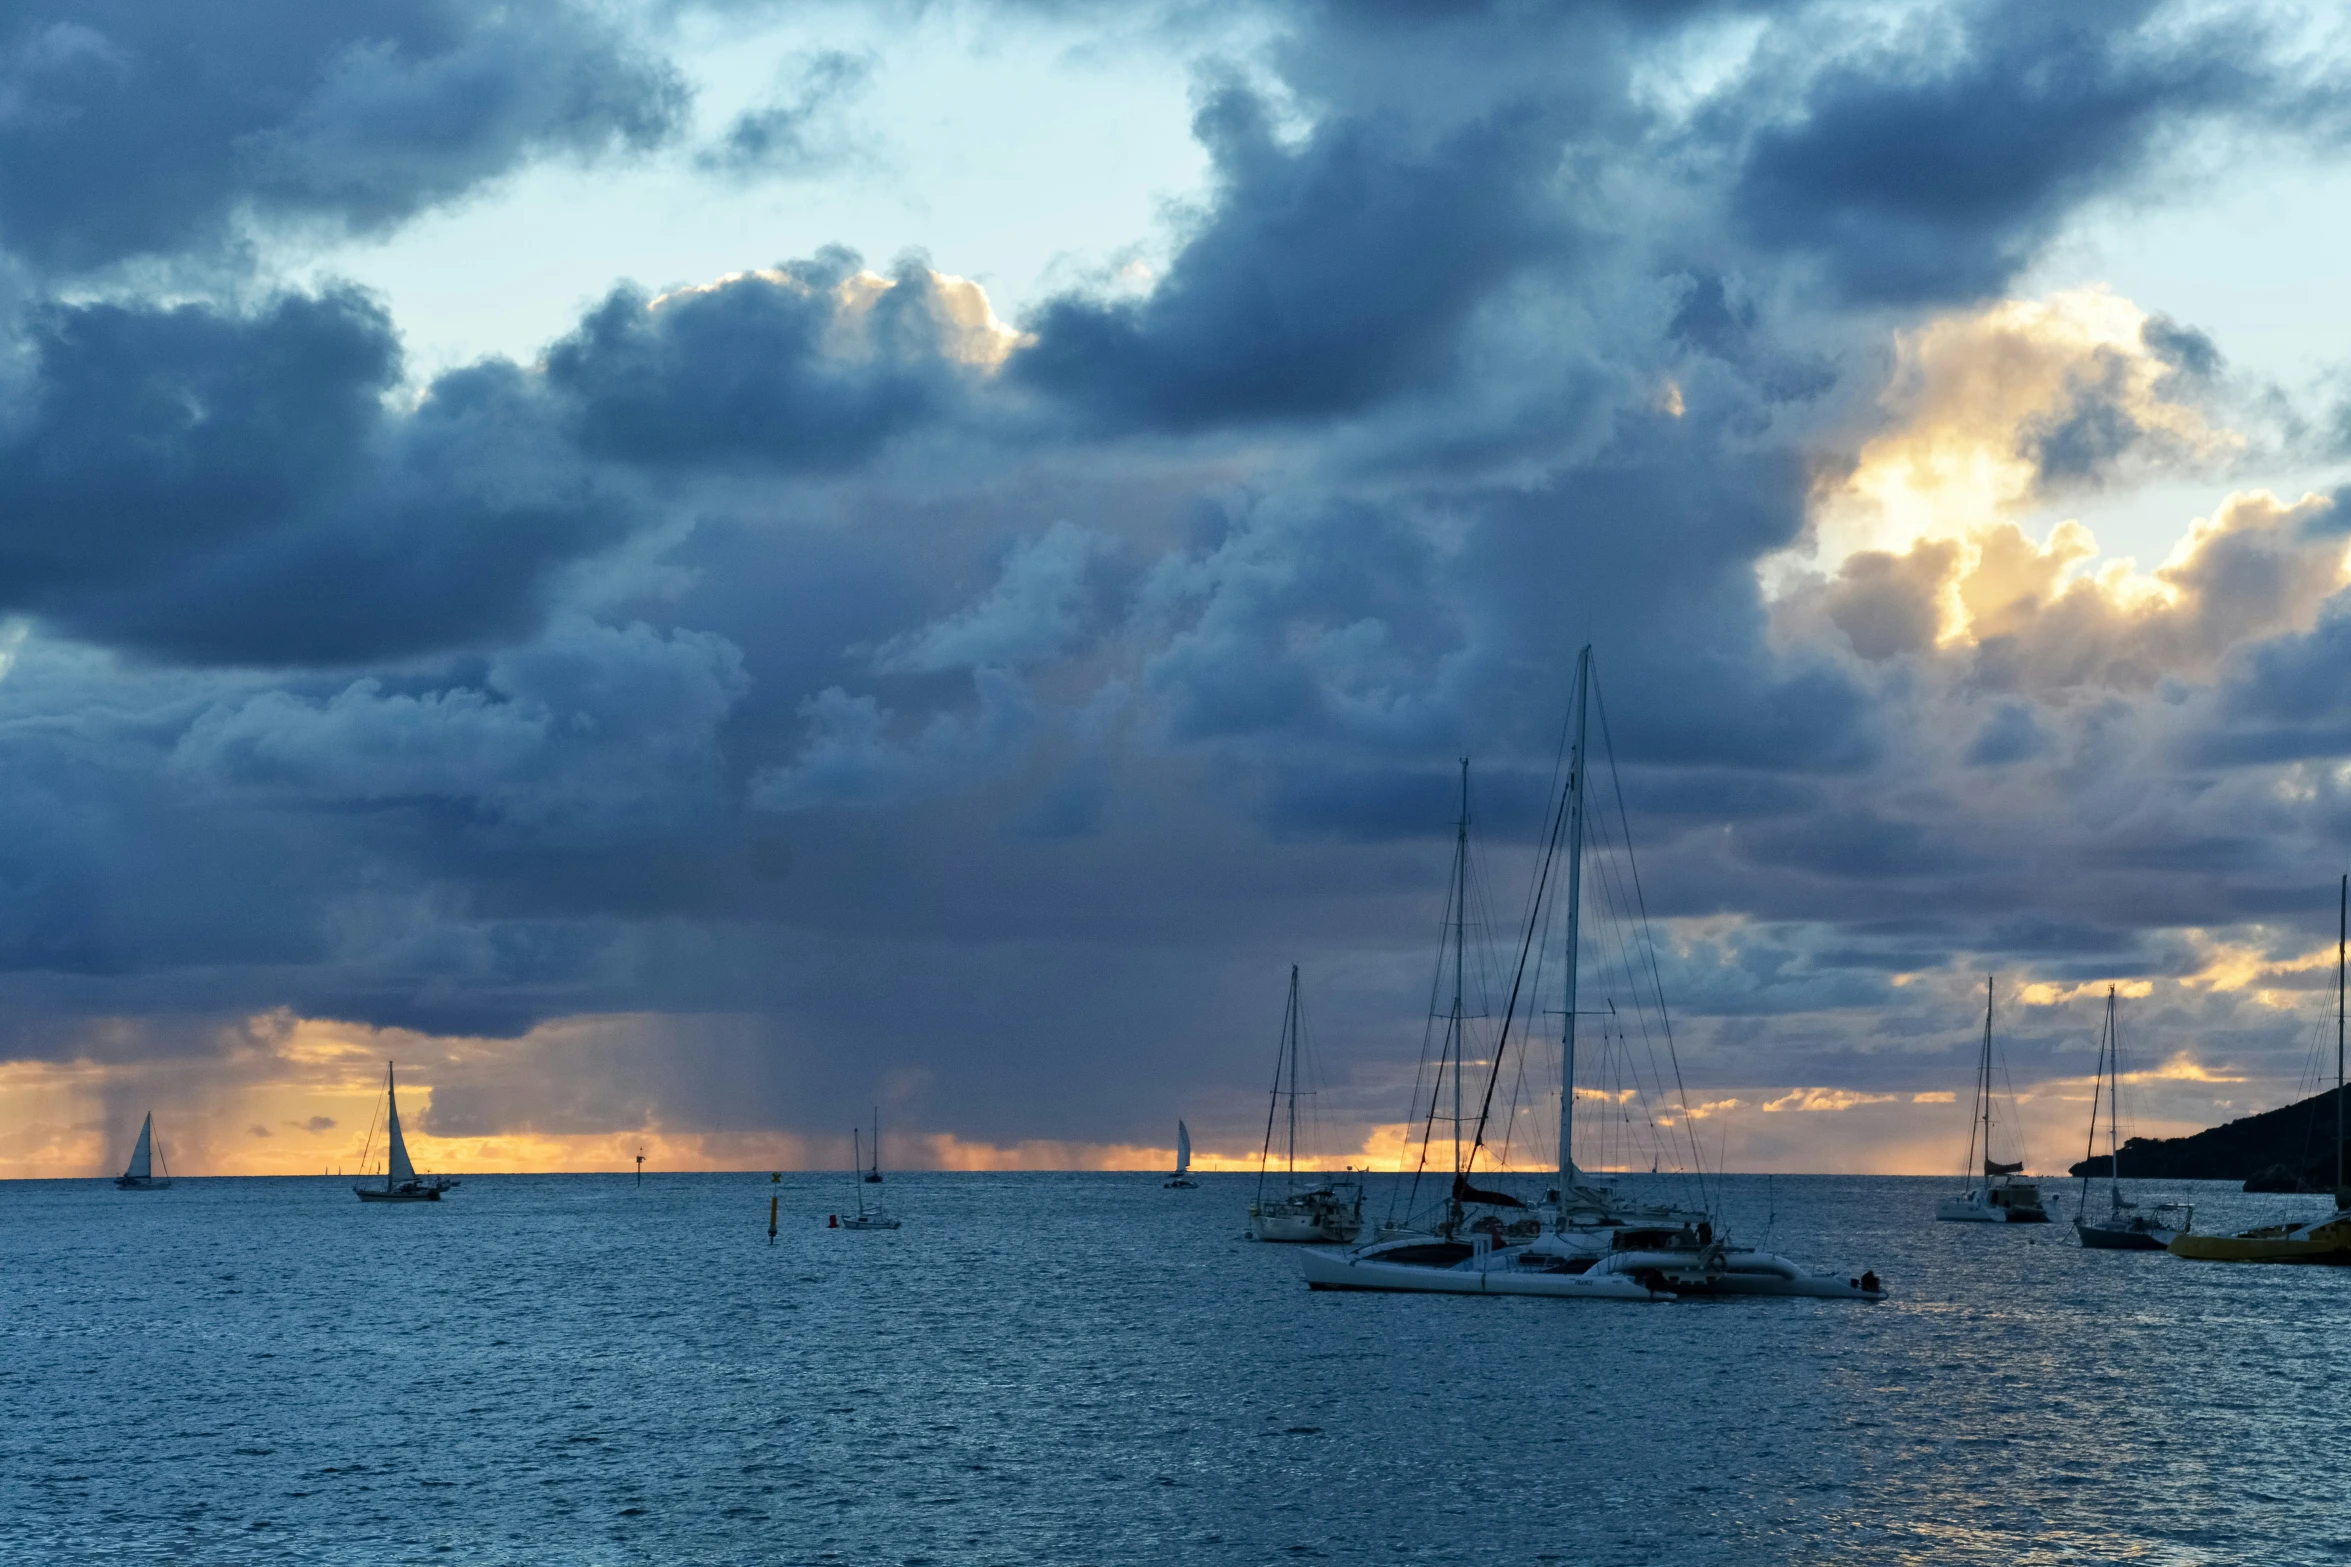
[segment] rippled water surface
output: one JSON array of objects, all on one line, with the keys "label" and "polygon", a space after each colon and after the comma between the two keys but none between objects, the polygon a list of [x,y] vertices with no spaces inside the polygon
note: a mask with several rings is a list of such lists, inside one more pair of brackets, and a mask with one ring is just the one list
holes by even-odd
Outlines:
[{"label": "rippled water surface", "polygon": [[[1248,1181],[1212,1175],[1186,1193],[1144,1176],[903,1176],[887,1187],[908,1222],[894,1234],[826,1230],[823,1216],[850,1201],[847,1178],[787,1177],[780,1239],[768,1245],[764,1176],[476,1177],[439,1207],[360,1206],[336,1180],[196,1180],[150,1195],[92,1182],[0,1183],[0,1557],[10,1562],[631,1563],[1894,1562],[2321,1562],[2351,1560],[2351,1270],[2239,1268],[2076,1249],[2070,1233],[1929,1223],[1938,1183],[1877,1178],[1731,1179],[1724,1205],[1738,1233],[1809,1261],[1881,1272],[1895,1294],[1885,1305],[1761,1300],[1656,1305],[1309,1293],[1288,1250],[1239,1240]],[[2199,1228],[2231,1227],[2319,1202],[2201,1189]]]}]

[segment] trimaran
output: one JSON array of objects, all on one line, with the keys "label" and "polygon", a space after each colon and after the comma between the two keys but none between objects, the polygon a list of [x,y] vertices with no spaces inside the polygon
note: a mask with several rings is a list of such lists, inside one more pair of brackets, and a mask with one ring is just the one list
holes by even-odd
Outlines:
[{"label": "trimaran", "polygon": [[[1371,1243],[1346,1250],[1313,1249],[1301,1254],[1302,1273],[1312,1288],[1634,1300],[1740,1294],[1876,1300],[1886,1293],[1873,1273],[1853,1278],[1808,1270],[1776,1254],[1733,1244],[1725,1229],[1704,1209],[1632,1204],[1590,1181],[1574,1161],[1577,992],[1593,673],[1590,647],[1578,654],[1572,739],[1564,787],[1547,835],[1514,980],[1471,1145],[1457,1160],[1457,1172],[1441,1218],[1405,1234],[1388,1227]],[[1472,1183],[1492,1104],[1555,864],[1563,858],[1565,935],[1558,1185],[1545,1211],[1525,1212],[1526,1204],[1505,1193],[1482,1190]]]}]

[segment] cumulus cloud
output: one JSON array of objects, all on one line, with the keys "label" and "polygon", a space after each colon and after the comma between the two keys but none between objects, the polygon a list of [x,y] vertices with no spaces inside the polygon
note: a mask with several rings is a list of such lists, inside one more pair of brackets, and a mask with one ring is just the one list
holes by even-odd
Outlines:
[{"label": "cumulus cloud", "polygon": [[[1851,25],[1849,11],[1630,7],[1428,13],[1279,9],[1264,49],[1205,76],[1194,123],[1212,178],[1162,233],[1167,263],[1125,293],[1060,292],[1008,325],[953,255],[870,268],[844,248],[661,290],[618,284],[530,363],[490,360],[412,381],[384,305],[355,289],[218,281],[222,238],[308,223],[377,233],[530,163],[659,148],[682,122],[676,79],[603,15],[541,4],[470,13],[92,12],[0,40],[0,240],[20,269],[0,450],[0,810],[0,1001],[30,1130],[0,1160],[62,1159],[142,1092],[223,1082],[206,1135],[315,1168],[313,1141],[365,1120],[353,1064],[391,1047],[420,1061],[420,1128],[483,1162],[599,1158],[624,1126],[692,1159],[831,1157],[801,1118],[884,1091],[942,1162],[1154,1154],[1171,1105],[1213,1146],[1241,1147],[1291,958],[1347,1057],[1325,1100],[1343,1147],[1385,1147],[1410,1075],[1463,755],[1497,907],[1509,907],[1551,793],[1576,650],[1596,645],[1611,802],[1621,781],[1696,1109],[1744,1157],[1803,1167],[1833,1119],[1837,1158],[1912,1165],[1972,1062],[1984,970],[2000,973],[2004,1047],[2026,1085],[2079,1079],[2105,984],[2132,985],[2152,1070],[2150,1116],[2183,1124],[2288,1079],[2328,857],[2351,839],[2351,625],[2340,506],[2257,470],[2272,453],[2232,410],[2227,344],[2108,290],[2008,298],[2015,271],[2100,194],[2145,191],[2185,131],[2254,131],[2322,98],[2248,27],[2136,4],[2051,16],[1994,3]],[[817,54],[680,167],[815,178],[859,67]],[[2112,560],[2059,508],[2162,480],[2212,491],[2160,561]],[[188,263],[173,295],[65,278],[156,255]]]},{"label": "cumulus cloud", "polygon": [[0,246],[46,270],[81,271],[131,257],[220,244],[241,214],[378,230],[473,189],[527,160],[552,155],[583,157],[660,145],[681,126],[687,95],[679,76],[596,12],[558,0],[483,8],[454,4],[350,4],[331,8],[238,1],[170,6],[103,0],[56,21],[21,15],[0,38]]}]

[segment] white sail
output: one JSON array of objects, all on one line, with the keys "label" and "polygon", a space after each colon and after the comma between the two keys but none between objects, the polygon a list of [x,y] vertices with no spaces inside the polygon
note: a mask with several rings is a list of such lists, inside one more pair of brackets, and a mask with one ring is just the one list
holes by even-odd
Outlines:
[{"label": "white sail", "polygon": [[389,1152],[388,1179],[392,1184],[415,1180],[416,1174],[406,1147],[397,1110],[396,1095],[391,1088],[388,1074],[387,1096],[389,1107]]},{"label": "white sail", "polygon": [[1179,1175],[1187,1173],[1191,1157],[1191,1144],[1187,1126],[1179,1119],[1175,1173]]},{"label": "white sail", "polygon": [[127,1169],[124,1173],[126,1178],[144,1180],[152,1178],[152,1116],[150,1112],[144,1120]]}]

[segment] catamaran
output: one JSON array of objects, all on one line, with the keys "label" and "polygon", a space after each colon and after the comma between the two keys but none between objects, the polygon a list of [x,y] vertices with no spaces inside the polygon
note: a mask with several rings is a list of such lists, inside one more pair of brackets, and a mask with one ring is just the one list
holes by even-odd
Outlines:
[{"label": "catamaran", "polygon": [[860,1130],[853,1128],[853,1187],[857,1199],[855,1213],[838,1217],[835,1227],[856,1230],[897,1230],[901,1221],[889,1213],[879,1196],[869,1206],[864,1189],[864,1185],[879,1182],[878,1159],[878,1146],[872,1170],[867,1171],[859,1144]]},{"label": "catamaran", "polygon": [[[1585,957],[1581,929],[1594,688],[1591,648],[1579,653],[1566,775],[1540,858],[1517,963],[1467,1152],[1456,1154],[1454,1179],[1434,1222],[1414,1228],[1394,1225],[1373,1242],[1348,1250],[1312,1249],[1301,1254],[1301,1272],[1312,1289],[1520,1295],[1636,1301],[1733,1294],[1877,1300],[1886,1294],[1873,1271],[1852,1276],[1816,1271],[1759,1248],[1735,1245],[1716,1216],[1705,1208],[1633,1203],[1590,1181],[1574,1160],[1579,968]],[[1534,960],[1554,913],[1562,918],[1561,1078],[1556,1189],[1540,1204],[1475,1182],[1515,1017],[1533,1014]],[[1639,909],[1638,882],[1626,839],[1625,863],[1609,884]],[[1636,965],[1664,1023],[1663,993],[1653,962]],[[1464,902],[1460,854],[1466,845],[1466,806],[1457,832],[1456,909]],[[1649,953],[1645,916],[1638,916],[1643,941],[1619,943],[1628,952]],[[1564,875],[1564,892],[1554,895],[1554,870]],[[1456,928],[1456,974],[1461,961]]]},{"label": "catamaran", "polygon": [[152,1115],[151,1111],[146,1115],[125,1172],[113,1182],[120,1190],[167,1190],[171,1184],[166,1160],[166,1173],[159,1177],[154,1174],[154,1165],[157,1153],[153,1138]]},{"label": "catamaran", "polygon": [[[2025,1169],[2025,1161],[1999,1162],[1992,1157],[1994,1086],[1993,1041],[1993,976],[1987,976],[1985,1022],[1970,1121],[1970,1137],[1962,1178],[1969,1183],[1958,1195],[1939,1201],[1934,1215],[1938,1222],[2047,1223],[2048,1216],[2037,1184],[2016,1179]],[[1981,1176],[1975,1175],[1979,1126],[1981,1137]]]},{"label": "catamaran", "polygon": [[2336,1132],[2334,1214],[2312,1222],[2261,1227],[2230,1236],[2181,1233],[2170,1240],[2171,1254],[2187,1259],[2237,1262],[2321,1264],[2351,1266],[2351,1186],[2346,1186],[2344,1109],[2346,989],[2346,950],[2351,947],[2351,875],[2345,875],[2339,887]]},{"label": "catamaran", "polygon": [[[412,1163],[406,1145],[398,1113],[392,1063],[388,1062],[386,1095],[387,1155],[383,1184],[353,1187],[355,1193],[362,1202],[438,1202],[444,1193],[462,1184],[456,1179],[442,1176],[420,1177]],[[367,1164],[367,1150],[363,1150],[362,1168]]]},{"label": "catamaran", "polygon": [[[1248,1210],[1249,1233],[1255,1240],[1275,1242],[1352,1242],[1361,1234],[1363,1191],[1361,1181],[1301,1180],[1297,1164],[1300,1059],[1306,1049],[1298,966],[1292,966],[1256,1195]],[[1287,1151],[1278,1194],[1268,1192],[1274,1180],[1270,1155],[1276,1121],[1287,1100]]]},{"label": "catamaran", "polygon": [[1196,1189],[1199,1183],[1189,1178],[1188,1173],[1192,1152],[1188,1129],[1183,1121],[1179,1119],[1175,1168],[1171,1177],[1162,1184],[1167,1189]]},{"label": "catamaran", "polygon": [[2164,1250],[2177,1235],[2192,1229],[2194,1205],[2166,1202],[2143,1210],[2121,1194],[2119,1156],[2119,1040],[2115,987],[2110,986],[2101,1034],[2098,1073],[2093,1082],[2093,1098],[2085,1166],[2094,1158],[2101,1100],[2105,1104],[2109,1146],[2107,1165],[2109,1203],[2107,1216],[2093,1220],[2089,1197],[2091,1173],[2085,1168],[2074,1224],[2081,1244],[2086,1249],[2135,1250]]}]

